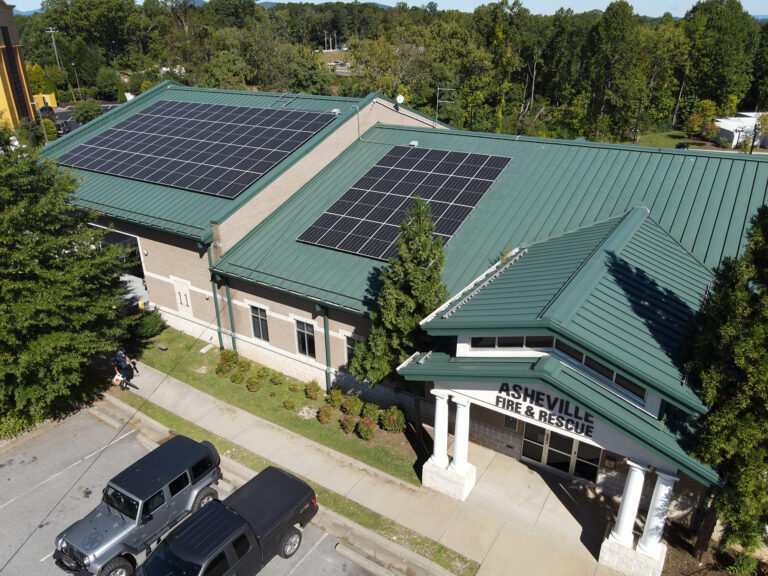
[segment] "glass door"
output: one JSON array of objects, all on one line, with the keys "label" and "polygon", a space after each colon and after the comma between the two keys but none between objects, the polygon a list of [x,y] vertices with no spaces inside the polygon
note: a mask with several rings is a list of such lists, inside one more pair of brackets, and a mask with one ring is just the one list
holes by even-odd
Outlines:
[{"label": "glass door", "polygon": [[526,423],[524,433],[522,455],[523,459],[552,468],[568,476],[582,479],[592,482],[596,482],[601,453],[601,448],[588,444],[579,442],[574,439],[559,433]]}]

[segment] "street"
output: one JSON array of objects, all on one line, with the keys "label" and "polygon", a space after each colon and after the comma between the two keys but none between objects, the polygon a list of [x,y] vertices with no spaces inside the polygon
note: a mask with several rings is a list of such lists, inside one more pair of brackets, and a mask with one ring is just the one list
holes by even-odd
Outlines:
[{"label": "street", "polygon": [[[43,430],[11,443],[0,455],[0,480],[4,489],[0,493],[0,572],[7,575],[30,574],[45,576],[62,576],[63,572],[53,562],[54,537],[61,531],[95,507],[101,496],[101,491],[107,481],[131,462],[150,451],[138,441],[136,432],[130,427],[118,430],[83,411],[61,422],[46,425]],[[303,576],[330,574],[364,575],[368,573],[334,551],[338,539],[311,524],[303,531],[303,543],[295,556],[288,560],[277,557],[260,573],[266,576]],[[221,499],[228,495],[219,489]]]}]

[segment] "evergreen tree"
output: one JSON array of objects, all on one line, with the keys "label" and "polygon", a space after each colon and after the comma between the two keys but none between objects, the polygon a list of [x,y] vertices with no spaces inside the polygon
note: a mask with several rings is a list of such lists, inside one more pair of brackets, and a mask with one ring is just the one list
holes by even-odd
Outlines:
[{"label": "evergreen tree", "polygon": [[402,223],[397,245],[397,256],[390,259],[386,267],[381,272],[382,285],[378,294],[375,311],[371,312],[372,327],[366,342],[357,344],[350,366],[350,372],[359,379],[367,379],[376,384],[393,373],[396,367],[425,344],[426,336],[418,323],[448,298],[448,292],[441,279],[445,259],[441,240],[433,237],[434,227],[429,204],[417,198],[415,204]]},{"label": "evergreen tree", "polygon": [[0,133],[0,307],[0,436],[15,434],[37,421],[62,414],[89,398],[83,374],[94,358],[114,348],[121,331],[120,324],[122,315],[119,248],[96,249],[104,232],[87,224],[94,215],[70,209],[66,199],[77,187],[77,181],[50,161],[41,161],[35,149],[11,146],[11,133],[3,129]]},{"label": "evergreen tree", "polygon": [[689,373],[702,384],[703,400],[711,408],[704,419],[696,456],[717,469],[724,479],[724,485],[714,504],[715,511],[725,526],[725,544],[739,543],[749,550],[757,546],[765,534],[765,521],[768,516],[768,363],[768,207],[763,206],[752,220],[745,252],[738,258],[725,260],[717,271],[712,293],[697,318],[693,335]]}]

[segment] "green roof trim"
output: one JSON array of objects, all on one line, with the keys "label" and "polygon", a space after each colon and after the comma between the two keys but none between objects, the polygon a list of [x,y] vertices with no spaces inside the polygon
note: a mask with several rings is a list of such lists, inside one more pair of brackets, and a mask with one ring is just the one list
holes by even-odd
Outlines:
[{"label": "green roof trim", "polygon": [[679,341],[686,323],[698,307],[701,296],[712,279],[711,272],[675,241],[650,218],[645,207],[635,207],[620,219],[614,219],[524,247],[517,259],[492,270],[464,292],[469,294],[451,301],[421,324],[429,334],[437,336],[508,335],[527,333],[530,328],[542,328],[660,395],[668,401],[685,410],[704,413],[706,409],[696,392],[685,384]]},{"label": "green roof trim", "polygon": [[408,380],[424,380],[440,382],[486,382],[496,384],[503,382],[538,383],[555,390],[571,401],[584,408],[615,430],[681,470],[696,480],[706,485],[718,484],[720,480],[716,472],[689,455],[686,450],[691,443],[696,430],[696,421],[689,417],[672,419],[670,423],[659,422],[651,416],[635,408],[601,386],[566,366],[553,357],[537,358],[456,358],[444,353],[434,352],[416,355],[397,371]]},{"label": "green roof trim", "polygon": [[136,224],[205,243],[212,242],[211,223],[221,223],[318,145],[328,136],[379,96],[373,93],[362,99],[355,98],[196,88],[183,86],[170,81],[165,81],[124,104],[113,109],[74,131],[44,147],[43,156],[55,157],[72,149],[159,100],[171,100],[240,106],[271,107],[320,111],[340,110],[339,117],[331,122],[237,197],[231,199],[95,172],[77,169],[72,170],[82,183],[70,200],[74,206],[95,211],[115,219]]}]

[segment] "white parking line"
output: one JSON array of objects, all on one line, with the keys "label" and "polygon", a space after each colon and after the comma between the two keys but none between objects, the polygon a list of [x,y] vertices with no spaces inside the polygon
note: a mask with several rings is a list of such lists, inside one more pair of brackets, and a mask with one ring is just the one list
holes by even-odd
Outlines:
[{"label": "white parking line", "polygon": [[135,432],[132,428],[131,430],[108,444],[98,449],[85,457],[84,459],[87,460],[105,449]]},{"label": "white parking line", "polygon": [[39,562],[43,562],[45,561],[53,555],[53,552],[52,552],[48,554],[39,560],[41,561]]},{"label": "white parking line", "polygon": [[74,462],[65,468],[54,474],[8,501],[0,505],[0,510],[39,488],[41,486],[45,484],[74,467],[97,454],[116,442],[135,432],[132,430],[111,442],[107,445],[97,450],[85,457]]},{"label": "white parking line", "polygon": [[325,531],[321,537],[299,561],[293,568],[286,576],[291,576],[311,554],[329,534]]}]

